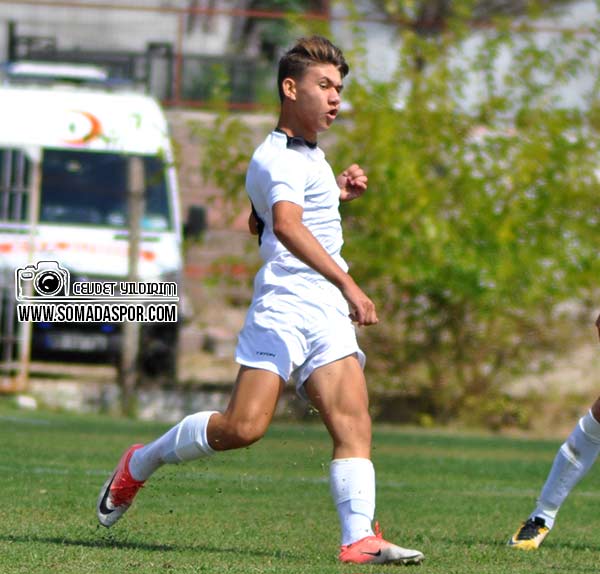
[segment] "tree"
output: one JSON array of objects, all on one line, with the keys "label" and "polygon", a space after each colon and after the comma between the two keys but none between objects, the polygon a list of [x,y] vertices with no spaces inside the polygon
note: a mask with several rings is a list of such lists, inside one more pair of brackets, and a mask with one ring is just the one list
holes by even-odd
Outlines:
[{"label": "tree", "polygon": [[426,34],[438,34],[445,29],[448,19],[466,13],[470,16],[472,23],[477,24],[489,23],[498,17],[517,17],[538,14],[546,10],[559,6],[573,3],[573,0],[539,0],[535,2],[523,0],[464,0],[456,2],[449,0],[423,0],[415,2],[408,2],[397,0],[376,0],[375,4],[378,11],[382,12],[417,31]]},{"label": "tree", "polygon": [[[257,43],[260,55],[270,62],[275,63],[280,56],[280,51],[292,42],[302,16],[305,12],[327,14],[327,3],[320,0],[248,0],[244,2],[246,10],[262,12],[284,12],[289,14],[289,18],[272,18],[260,17],[246,18],[241,29],[241,40],[243,44]],[[297,14],[299,18],[293,18],[291,14]]]},{"label": "tree", "polygon": [[[352,274],[378,304],[382,323],[360,335],[368,357],[369,377],[374,386],[412,395],[420,406],[415,413],[443,421],[468,415],[496,425],[520,414],[503,392],[504,385],[548,351],[569,342],[561,332],[561,306],[574,302],[588,303],[598,292],[597,228],[600,221],[599,187],[596,169],[599,155],[600,98],[595,84],[582,96],[579,108],[561,100],[561,87],[583,72],[590,78],[600,78],[599,64],[592,56],[600,31],[593,28],[583,34],[557,33],[549,43],[531,28],[515,30],[510,20],[496,20],[465,52],[465,39],[473,40],[473,11],[454,12],[441,34],[427,36],[406,28],[402,31],[396,74],[386,82],[368,81],[361,46],[347,52],[354,57],[351,76],[361,80],[348,82],[347,98],[352,109],[328,151],[329,159],[340,168],[356,160],[368,170],[371,191],[358,201],[344,207],[346,243],[343,253],[352,264]],[[236,153],[229,145],[220,146],[215,133],[211,142],[220,154]],[[413,65],[418,57],[427,62],[426,68]],[[508,53],[512,65],[502,67]]]},{"label": "tree", "polygon": [[[396,79],[387,83],[352,82],[348,96],[354,112],[333,154],[339,166],[358,158],[368,168],[371,192],[347,210],[345,251],[357,279],[379,303],[383,324],[363,335],[370,355],[371,374],[380,384],[420,396],[424,412],[444,421],[476,407],[487,414],[491,403],[503,408],[502,386],[517,370],[525,368],[539,351],[564,341],[551,327],[560,303],[592,297],[600,271],[595,235],[600,216],[597,172],[598,153],[597,94],[592,89],[585,100],[585,110],[563,107],[556,87],[583,70],[590,73],[590,49],[596,42],[597,30],[584,37],[566,33],[547,46],[531,30],[515,36],[508,20],[487,32],[476,53],[457,64],[455,56],[463,39],[471,33],[463,19],[435,38],[404,32]],[[462,98],[477,77],[482,96],[470,109],[465,109]],[[512,51],[512,67],[499,79],[497,71],[501,52]],[[424,72],[413,65],[415,54],[425,55],[427,67]]]}]

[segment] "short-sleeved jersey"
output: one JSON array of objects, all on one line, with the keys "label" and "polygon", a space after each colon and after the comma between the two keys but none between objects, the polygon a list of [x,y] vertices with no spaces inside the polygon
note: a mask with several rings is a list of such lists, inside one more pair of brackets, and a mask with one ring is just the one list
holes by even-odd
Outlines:
[{"label": "short-sleeved jersey", "polygon": [[256,213],[264,225],[260,239],[260,254],[265,263],[275,263],[291,272],[314,272],[311,268],[290,253],[274,234],[272,211],[273,205],[279,201],[289,201],[301,206],[303,210],[302,222],[343,269],[347,270],[348,266],[341,256],[343,239],[339,206],[340,191],[332,170],[322,150],[308,145],[299,138],[289,138],[284,132],[272,131],[254,153],[247,172],[246,189]]}]

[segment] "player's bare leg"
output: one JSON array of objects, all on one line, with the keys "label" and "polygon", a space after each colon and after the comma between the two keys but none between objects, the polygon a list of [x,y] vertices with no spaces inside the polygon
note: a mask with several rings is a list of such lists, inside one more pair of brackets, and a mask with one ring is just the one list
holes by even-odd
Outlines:
[{"label": "player's bare leg", "polygon": [[269,371],[241,366],[234,390],[225,413],[217,413],[210,418],[207,429],[208,442],[215,451],[227,450],[249,446],[263,437],[274,415],[278,400],[283,390],[285,381],[276,374]]},{"label": "player's bare leg", "polygon": [[113,473],[104,484],[98,496],[97,509],[98,520],[104,527],[110,527],[123,516],[146,481],[163,464],[185,462],[212,455],[216,451],[228,450],[247,446],[257,441],[264,435],[273,416],[284,382],[279,376],[269,371],[241,367],[229,404],[225,412],[206,411],[189,415],[159,438],[146,445],[134,445],[126,450]]},{"label": "player's bare leg", "polygon": [[425,558],[421,552],[400,547],[384,540],[377,524],[374,533],[372,527],[375,508],[375,473],[370,459],[371,445],[371,421],[368,411],[368,397],[365,378],[357,357],[351,355],[314,370],[305,387],[310,400],[318,410],[333,440],[333,458],[330,469],[330,486],[340,519],[342,534],[339,559],[343,562],[380,564],[391,563],[418,564]]}]

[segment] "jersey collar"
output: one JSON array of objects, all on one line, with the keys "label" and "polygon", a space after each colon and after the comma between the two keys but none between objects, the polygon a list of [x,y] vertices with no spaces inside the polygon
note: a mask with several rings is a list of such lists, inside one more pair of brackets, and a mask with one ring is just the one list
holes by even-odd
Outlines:
[{"label": "jersey collar", "polygon": [[311,149],[317,149],[317,142],[310,142],[301,137],[297,136],[290,136],[285,132],[279,128],[275,128],[274,132],[280,133],[285,135],[287,139],[287,147],[289,148],[295,145],[300,145],[305,146]]}]

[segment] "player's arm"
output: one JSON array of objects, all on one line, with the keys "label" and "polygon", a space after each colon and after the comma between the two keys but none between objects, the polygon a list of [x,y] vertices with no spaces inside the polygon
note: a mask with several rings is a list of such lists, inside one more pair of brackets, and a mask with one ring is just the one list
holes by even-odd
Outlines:
[{"label": "player's arm", "polygon": [[336,179],[338,186],[340,189],[340,201],[344,202],[353,200],[363,195],[367,188],[368,183],[368,179],[363,169],[358,164],[353,164],[342,172]]},{"label": "player's arm", "polygon": [[360,325],[370,325],[378,322],[377,316],[374,304],[357,285],[349,274],[343,270],[327,252],[302,221],[303,209],[300,205],[287,201],[278,201],[273,206],[273,230],[278,239],[292,254],[318,272],[339,288],[351,307],[350,317]]}]

